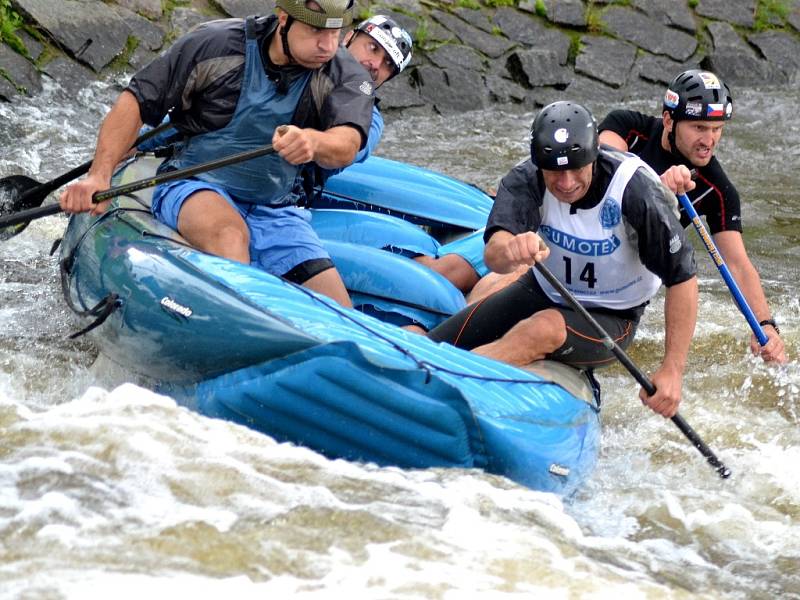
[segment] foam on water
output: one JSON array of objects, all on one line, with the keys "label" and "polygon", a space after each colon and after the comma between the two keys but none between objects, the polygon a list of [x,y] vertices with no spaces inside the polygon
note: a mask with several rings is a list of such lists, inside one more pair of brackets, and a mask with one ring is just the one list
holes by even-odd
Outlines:
[{"label": "foam on water", "polygon": [[[799,539],[790,519],[747,508],[746,488],[739,496],[723,491],[715,504],[691,485],[672,493],[656,486],[636,498],[638,528],[589,536],[557,497],[519,488],[496,478],[460,471],[401,471],[327,460],[305,449],[282,444],[238,426],[206,419],[177,407],[173,401],[129,384],[108,393],[93,387],[81,398],[40,413],[20,409],[12,426],[3,426],[13,439],[27,438],[19,456],[13,452],[2,469],[2,489],[18,489],[17,500],[3,496],[3,513],[16,512],[13,518],[0,520],[0,529],[23,556],[26,548],[48,546],[47,564],[62,569],[78,569],[84,560],[108,561],[118,548],[144,546],[157,557],[127,557],[127,569],[148,571],[158,565],[154,578],[172,578],[171,571],[212,572],[230,578],[241,569],[251,574],[254,594],[267,581],[311,594],[368,589],[376,593],[404,592],[406,597],[426,597],[437,590],[445,597],[504,589],[511,593],[586,593],[590,598],[626,591],[640,597],[656,592],[667,597],[687,579],[703,594],[706,581],[734,588],[740,576],[722,571],[705,555],[732,556],[743,562],[796,554],[798,545],[781,543],[782,538]],[[20,575],[39,581],[42,565],[36,559]],[[673,538],[639,537],[643,529],[659,527]],[[605,503],[610,489],[592,490],[594,503]],[[624,518],[634,507],[620,506]],[[661,473],[659,479],[680,475]],[[615,510],[607,504],[600,511]]]},{"label": "foam on water", "polygon": [[[500,479],[463,471],[405,471],[331,460],[226,422],[206,419],[176,406],[172,400],[129,384],[108,392],[93,387],[81,398],[38,412],[3,404],[3,434],[13,444],[0,469],[0,531],[18,558],[4,564],[6,581],[28,580],[27,591],[51,588],[70,598],[90,598],[113,585],[143,591],[162,580],[201,586],[203,579],[186,575],[212,574],[249,593],[286,589],[293,595],[344,592],[360,597],[381,596],[458,598],[467,593],[558,594],[601,598],[624,592],[639,598],[657,591],[669,597],[669,589],[648,575],[646,551],[631,542],[586,536],[558,497],[520,488]],[[84,579],[86,564],[104,564],[109,572]],[[605,554],[628,557],[612,566],[596,559]],[[250,583],[236,576],[246,572]]]}]

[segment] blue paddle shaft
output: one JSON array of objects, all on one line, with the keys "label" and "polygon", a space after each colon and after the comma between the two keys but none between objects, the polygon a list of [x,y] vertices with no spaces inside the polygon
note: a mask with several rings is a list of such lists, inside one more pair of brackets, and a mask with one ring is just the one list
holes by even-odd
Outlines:
[{"label": "blue paddle shaft", "polygon": [[740,310],[746,319],[761,346],[767,345],[768,339],[730,272],[725,262],[714,243],[691,202],[686,194],[679,194],[678,198],[682,206],[690,218],[697,232],[722,276]]}]

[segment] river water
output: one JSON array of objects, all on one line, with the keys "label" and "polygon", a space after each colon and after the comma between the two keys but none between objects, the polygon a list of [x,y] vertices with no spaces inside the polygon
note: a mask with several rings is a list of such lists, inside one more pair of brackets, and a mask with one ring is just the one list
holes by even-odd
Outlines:
[{"label": "river water", "polygon": [[[147,390],[99,360],[91,343],[66,339],[78,326],[62,303],[56,261],[48,252],[66,225],[63,216],[41,219],[0,247],[0,599],[181,597],[308,598],[454,599],[459,598],[800,598],[800,325],[798,301],[800,126],[795,118],[796,89],[739,94],[735,120],[727,127],[719,155],[745,200],[746,241],[788,345],[792,363],[782,368],[767,366],[747,352],[748,329],[706,253],[697,243],[702,301],[680,413],[734,472],[723,482],[669,421],[656,416],[638,402],[636,383],[618,366],[600,373],[605,396],[603,448],[596,473],[573,498],[535,492],[481,472],[456,470],[411,471],[334,461],[228,423],[198,416]],[[487,188],[526,154],[531,112],[498,109],[453,117],[416,116],[389,122],[379,154],[432,168]],[[120,87],[114,82],[94,85],[73,99],[52,85],[38,98],[19,105],[0,105],[0,176],[25,173],[44,182],[91,157],[96,128]],[[657,367],[662,347],[663,295],[648,310],[631,355],[645,371]],[[630,106],[650,113],[659,105],[649,102]],[[610,107],[587,103],[601,117]]]}]

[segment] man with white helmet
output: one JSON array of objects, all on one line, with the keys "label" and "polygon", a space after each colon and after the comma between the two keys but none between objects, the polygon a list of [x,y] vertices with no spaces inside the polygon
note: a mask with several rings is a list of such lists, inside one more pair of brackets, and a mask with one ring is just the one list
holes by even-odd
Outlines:
[{"label": "man with white helmet", "polygon": [[376,15],[363,21],[352,31],[345,35],[344,44],[361,64],[367,69],[378,87],[404,70],[411,61],[413,43],[410,34],[404,29],[392,18],[384,15]]},{"label": "man with white helmet", "polygon": [[[353,56],[368,72],[372,78],[376,88],[402,72],[411,61],[413,43],[410,34],[393,19],[383,15],[376,15],[362,22],[344,37],[345,45]],[[364,161],[377,144],[382,134],[384,122],[376,100],[373,110],[373,119],[367,146],[359,152],[356,162]]]},{"label": "man with white helmet", "polygon": [[[413,43],[410,34],[393,19],[384,15],[376,15],[363,21],[352,31],[345,35],[343,43],[352,55],[369,73],[376,89],[403,71],[411,61]],[[483,244],[479,234],[461,242],[454,242],[442,248],[442,253],[439,257],[420,255],[414,259],[436,271],[452,282],[455,286],[465,292],[469,291],[482,274],[487,273],[482,258]],[[366,145],[359,152],[354,162],[362,162],[367,159],[377,146],[382,136],[384,121],[376,99],[373,109],[372,121]],[[312,186],[321,189],[326,179],[344,169],[321,169],[316,165],[303,171],[305,194],[313,198]]]},{"label": "man with white helmet", "polygon": [[87,178],[67,188],[59,201],[66,212],[101,211],[106,207],[91,204],[92,193],[108,188],[112,172],[144,123],[155,127],[167,113],[183,139],[173,156],[164,162],[161,169],[181,169],[272,143],[275,153],[163,185],[154,190],[152,210],[155,217],[180,232],[190,243],[204,251],[256,266],[327,295],[348,307],[351,303],[337,270],[311,227],[308,212],[298,209],[292,189],[301,165],[312,162],[329,169],[348,166],[368,140],[373,104],[373,87],[360,66],[339,43],[342,28],[351,24],[354,0],[276,0],[276,16],[215,21],[196,27],[134,76],[101,125],[94,162]]},{"label": "man with white helmet", "polygon": [[[376,15],[364,21],[344,36],[343,44],[354,58],[369,74],[376,89],[403,71],[411,61],[413,41],[409,33],[390,17],[382,15]],[[354,162],[363,162],[370,155],[381,139],[384,126],[384,121],[378,106],[378,100],[376,97],[372,112],[372,120],[366,144],[358,153]],[[322,169],[315,174],[313,184],[322,185],[328,177],[344,169]]]},{"label": "man with white helmet", "polygon": [[[355,58],[370,74],[376,88],[400,73],[409,65],[412,57],[412,37],[392,18],[385,15],[376,15],[365,20],[345,36],[344,44]],[[414,259],[444,276],[463,292],[469,292],[482,275],[488,272],[482,260],[483,244],[480,233],[442,246],[439,256],[419,255]],[[382,136],[384,122],[376,99],[371,126],[366,146],[359,153],[355,162],[363,162],[374,151]],[[317,186],[318,191],[327,178],[343,169],[321,170],[315,168],[304,171],[306,194],[313,198],[311,187]]]}]

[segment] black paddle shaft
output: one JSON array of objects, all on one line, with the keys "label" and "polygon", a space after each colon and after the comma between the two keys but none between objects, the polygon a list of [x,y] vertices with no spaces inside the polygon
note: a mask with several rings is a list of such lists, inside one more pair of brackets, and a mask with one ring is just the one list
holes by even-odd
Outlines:
[{"label": "black paddle shaft", "polygon": [[[170,181],[188,178],[200,173],[220,168],[275,152],[271,145],[261,147],[191,167],[166,172],[155,176],[114,187],[94,194],[92,199],[97,203],[121,195],[131,193]],[[63,211],[58,203],[15,213],[6,217],[0,217],[0,229],[58,213]]]},{"label": "black paddle shaft", "polygon": [[94,202],[98,203],[117,196],[134,192],[170,181],[188,178],[198,174],[256,158],[274,152],[272,145],[266,145],[258,148],[182,169],[162,173],[149,178],[140,180],[114,187],[104,191],[98,192],[93,195]]},{"label": "black paddle shaft", "polygon": [[[648,377],[644,374],[627,354],[609,335],[604,329],[553,274],[544,264],[536,262],[535,267],[556,290],[572,309],[579,313],[602,339],[603,345],[614,353],[616,357],[650,396],[656,393],[656,387]],[[670,419],[707,460],[710,465],[715,469],[721,478],[725,479],[731,476],[731,470],[726,467],[687,422],[677,413]]]}]

